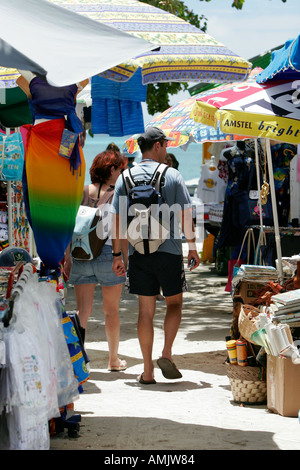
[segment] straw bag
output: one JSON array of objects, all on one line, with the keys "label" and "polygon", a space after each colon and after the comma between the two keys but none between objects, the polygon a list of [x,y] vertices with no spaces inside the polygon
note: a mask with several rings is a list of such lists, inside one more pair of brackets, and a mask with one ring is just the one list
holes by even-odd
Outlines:
[{"label": "straw bag", "polygon": [[262,312],[259,309],[251,305],[245,304],[241,306],[238,322],[238,328],[241,336],[250,343],[255,344],[255,343],[251,338],[251,334],[258,330],[254,322],[255,318]]},{"label": "straw bag", "polygon": [[262,367],[251,367],[249,366],[243,367],[226,363],[226,367],[227,375],[229,379],[233,396],[235,402],[247,404],[264,404],[267,400],[267,388],[265,376],[265,369]]}]

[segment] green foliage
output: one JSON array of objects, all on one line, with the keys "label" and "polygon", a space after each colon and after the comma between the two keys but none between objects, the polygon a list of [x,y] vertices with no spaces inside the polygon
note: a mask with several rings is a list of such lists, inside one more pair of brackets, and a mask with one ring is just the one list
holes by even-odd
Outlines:
[{"label": "green foliage", "polygon": [[[149,114],[152,115],[158,112],[162,112],[170,107],[169,100],[169,96],[177,94],[179,91],[186,90],[189,84],[185,83],[180,83],[173,82],[169,83],[159,83],[147,85],[147,95],[146,102]],[[180,0],[139,0],[146,3],[170,12],[172,14],[181,18],[205,32],[207,28],[207,20],[203,14],[199,16],[195,14]]]},{"label": "green foliage", "polygon": [[244,1],[246,0],[234,0],[232,4],[232,8],[233,7],[237,9],[242,9],[243,7]]},{"label": "green foliage", "polygon": [[[237,8],[235,9],[240,9],[240,11],[243,7],[244,2],[245,4],[245,0],[233,0],[232,7]],[[286,3],[287,0],[280,0],[284,3]],[[209,1],[211,0],[207,0],[205,1]],[[252,0],[247,0],[250,1]],[[200,0],[202,1],[204,0]]]},{"label": "green foliage", "polygon": [[171,82],[169,83],[156,83],[147,85],[147,96],[146,101],[149,115],[153,115],[158,112],[162,112],[170,107],[169,99],[169,95],[173,95],[178,93],[180,91],[187,89],[188,84],[184,83]]},{"label": "green foliage", "polygon": [[[146,3],[169,12],[174,15],[179,17],[184,20],[197,27],[203,31],[206,31],[207,25],[206,19],[203,15],[199,16],[193,13],[193,11],[189,10],[187,6],[183,2],[179,0],[140,0],[141,2]],[[207,0],[205,1],[211,1]]]}]

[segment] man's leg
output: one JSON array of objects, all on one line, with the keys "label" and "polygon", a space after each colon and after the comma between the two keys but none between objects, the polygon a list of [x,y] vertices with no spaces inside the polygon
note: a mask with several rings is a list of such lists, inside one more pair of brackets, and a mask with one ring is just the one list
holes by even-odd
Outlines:
[{"label": "man's leg", "polygon": [[154,368],[152,360],[152,355],[154,335],[153,321],[155,313],[156,300],[156,296],[143,296],[139,295],[139,313],[137,330],[141,351],[143,356],[144,364],[143,378],[145,381],[149,381],[153,380],[153,370]]},{"label": "man's leg", "polygon": [[173,296],[166,297],[166,302],[167,310],[165,318],[164,327],[165,338],[164,347],[162,353],[162,357],[168,358],[172,362],[172,347],[178,331],[181,322],[182,308],[183,295],[181,293]]}]

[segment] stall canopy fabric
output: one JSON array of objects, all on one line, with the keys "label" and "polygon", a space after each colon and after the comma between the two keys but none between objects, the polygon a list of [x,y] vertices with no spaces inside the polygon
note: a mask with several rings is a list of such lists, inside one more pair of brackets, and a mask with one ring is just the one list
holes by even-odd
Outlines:
[{"label": "stall canopy fabric", "polygon": [[300,78],[300,35],[295,39],[293,39],[286,41],[285,45],[280,49],[272,52],[272,58],[271,62],[267,68],[260,73],[257,77],[257,83],[264,83],[272,81],[285,80],[296,80]]},{"label": "stall canopy fabric", "polygon": [[151,51],[132,54],[132,60],[124,62],[119,66],[111,68],[101,75],[115,81],[127,81],[140,66],[142,70],[142,76],[143,84],[178,81],[184,82],[193,81],[202,81],[215,83],[245,80],[251,68],[251,64],[247,60],[243,59],[212,37],[180,18],[154,6],[134,0],[50,0],[54,3],[93,19],[99,21],[152,43],[157,48]]},{"label": "stall canopy fabric", "polygon": [[48,83],[55,86],[63,86],[73,84],[104,71],[136,55],[149,51],[154,46],[144,39],[136,37],[102,22],[83,16],[44,0],[0,0],[1,20],[0,45],[0,66],[28,70],[40,75],[46,76]]},{"label": "stall canopy fabric", "polygon": [[248,136],[273,139],[279,141],[294,144],[300,143],[300,103],[298,97],[298,92],[293,81],[287,82],[272,82],[264,84],[260,84],[246,81],[244,84],[235,84],[227,90],[222,91],[221,87],[211,95],[198,98],[192,111],[192,116],[195,122],[203,123],[208,125],[215,126],[219,123],[221,130],[226,133],[247,134]]}]

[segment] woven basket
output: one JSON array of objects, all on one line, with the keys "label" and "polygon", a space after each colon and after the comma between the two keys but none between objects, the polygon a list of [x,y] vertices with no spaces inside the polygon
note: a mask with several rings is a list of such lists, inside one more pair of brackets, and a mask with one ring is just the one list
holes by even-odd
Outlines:
[{"label": "woven basket", "polygon": [[255,307],[250,305],[244,304],[241,308],[238,321],[238,325],[239,331],[241,336],[249,342],[255,344],[251,338],[251,334],[258,330],[253,320],[262,312]]},{"label": "woven basket", "polygon": [[262,372],[262,367],[255,367],[234,365],[226,363],[227,375],[229,379],[234,400],[236,403],[253,404],[265,404],[267,400],[267,388],[265,376]]}]

